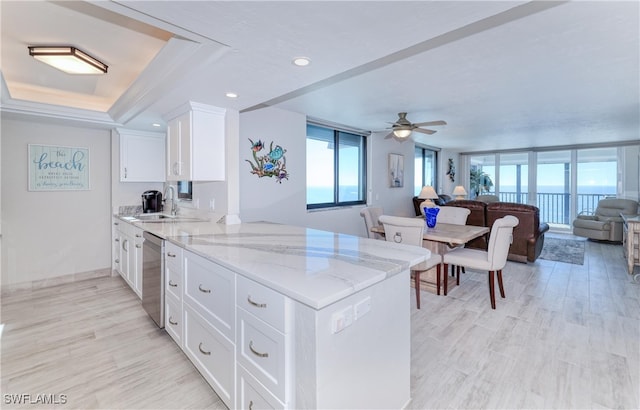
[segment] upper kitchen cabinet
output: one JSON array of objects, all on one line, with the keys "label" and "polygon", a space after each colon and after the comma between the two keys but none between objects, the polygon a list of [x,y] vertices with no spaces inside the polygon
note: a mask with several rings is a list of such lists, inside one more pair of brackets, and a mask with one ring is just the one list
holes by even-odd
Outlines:
[{"label": "upper kitchen cabinet", "polygon": [[191,180],[189,181],[225,181],[225,131],[226,109],[190,102],[165,116],[168,122],[166,160],[166,181]]},{"label": "upper kitchen cabinet", "polygon": [[165,135],[161,133],[157,133],[117,128],[113,133],[119,137],[120,155],[120,182],[165,182]]}]

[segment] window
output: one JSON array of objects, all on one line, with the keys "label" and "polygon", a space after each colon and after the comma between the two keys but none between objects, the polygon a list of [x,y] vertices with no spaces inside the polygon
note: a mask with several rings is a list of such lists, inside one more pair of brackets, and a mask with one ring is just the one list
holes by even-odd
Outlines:
[{"label": "window", "polygon": [[366,204],[366,137],[361,135],[324,127],[313,124],[307,124],[307,131],[306,175],[307,181],[307,209]]},{"label": "window", "polygon": [[414,195],[418,196],[423,186],[433,186],[437,193],[436,183],[437,179],[437,174],[436,176],[437,168],[436,164],[437,156],[437,152],[426,148],[416,147],[415,150],[415,161],[414,184]]},{"label": "window", "polygon": [[496,191],[499,195],[501,201],[512,202],[526,204],[528,203],[528,180],[529,176],[528,167],[528,153],[503,154],[499,155],[499,185]]}]

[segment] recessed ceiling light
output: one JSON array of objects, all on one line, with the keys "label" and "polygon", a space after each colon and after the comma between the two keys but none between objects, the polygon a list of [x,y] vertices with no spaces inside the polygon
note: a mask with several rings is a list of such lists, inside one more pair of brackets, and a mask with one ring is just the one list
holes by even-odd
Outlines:
[{"label": "recessed ceiling light", "polygon": [[309,65],[311,62],[309,58],[305,57],[297,57],[292,60],[292,63],[297,66],[303,67]]},{"label": "recessed ceiling light", "polygon": [[152,126],[155,127],[161,127],[161,124],[157,123],[153,123]]},{"label": "recessed ceiling light", "polygon": [[226,95],[226,97],[231,98],[237,98],[238,96],[238,94],[233,92],[228,92],[224,95]]}]

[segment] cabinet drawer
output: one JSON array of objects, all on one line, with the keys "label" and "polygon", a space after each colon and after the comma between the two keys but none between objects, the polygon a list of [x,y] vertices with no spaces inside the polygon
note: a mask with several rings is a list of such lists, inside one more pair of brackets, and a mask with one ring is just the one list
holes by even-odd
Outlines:
[{"label": "cabinet drawer", "polygon": [[171,267],[176,271],[182,271],[182,261],[183,253],[182,248],[168,241],[165,241],[165,266]]},{"label": "cabinet drawer", "polygon": [[238,380],[238,398],[235,406],[239,409],[253,410],[264,409],[285,409],[284,405],[263,386],[246,370],[240,365],[237,366]]},{"label": "cabinet drawer", "polygon": [[242,364],[251,374],[281,401],[286,402],[289,396],[290,384],[287,379],[290,375],[289,367],[291,362],[289,356],[289,341],[290,335],[286,335],[269,326],[254,316],[242,309],[238,309],[238,337],[237,341],[238,351],[238,363]]},{"label": "cabinet drawer", "polygon": [[237,302],[238,306],[246,310],[275,328],[281,332],[288,333],[290,320],[288,320],[291,310],[291,302],[289,298],[254,281],[238,275],[237,282]]},{"label": "cabinet drawer", "polygon": [[175,266],[175,264],[165,264],[165,291],[176,298],[181,301],[182,300],[183,284],[183,280],[182,269]]},{"label": "cabinet drawer", "polygon": [[165,296],[165,330],[182,349],[183,329],[183,315],[181,302],[170,295]]},{"label": "cabinet drawer", "polygon": [[185,287],[184,302],[188,303],[210,323],[231,340],[235,340],[235,274],[229,270],[217,264],[189,252],[185,252],[184,265],[184,275]]},{"label": "cabinet drawer", "polygon": [[184,344],[185,351],[202,375],[213,388],[218,395],[229,408],[234,408],[234,383],[235,377],[234,344],[213,328],[201,317],[188,306],[184,306],[185,333]]}]

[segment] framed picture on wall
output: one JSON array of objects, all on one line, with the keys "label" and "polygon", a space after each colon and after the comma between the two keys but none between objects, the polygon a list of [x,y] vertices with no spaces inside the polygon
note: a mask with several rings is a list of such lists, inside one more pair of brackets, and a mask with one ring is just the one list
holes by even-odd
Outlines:
[{"label": "framed picture on wall", "polygon": [[28,144],[28,168],[29,172],[28,191],[53,191],[90,190],[90,163],[89,148]]},{"label": "framed picture on wall", "polygon": [[389,166],[388,164],[389,171],[388,171],[390,183],[390,187],[403,187],[404,183],[404,156],[400,154],[396,154],[390,153],[389,156]]}]

